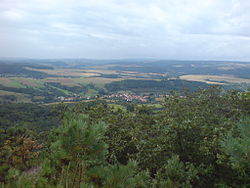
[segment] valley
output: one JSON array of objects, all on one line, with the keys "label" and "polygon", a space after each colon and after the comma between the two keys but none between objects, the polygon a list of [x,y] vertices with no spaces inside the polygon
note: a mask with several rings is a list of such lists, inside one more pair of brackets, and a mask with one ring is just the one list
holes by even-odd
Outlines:
[{"label": "valley", "polygon": [[[194,91],[199,89],[206,88],[212,85],[219,85],[225,89],[234,89],[243,90],[248,88],[250,83],[250,76],[245,72],[250,71],[250,63],[246,62],[226,62],[186,61],[154,60],[88,60],[74,60],[70,59],[48,60],[18,60],[1,60],[0,63],[1,68],[0,73],[0,99],[1,103],[24,103],[28,102],[43,103],[50,103],[64,101],[74,101],[94,99],[97,97],[106,98],[109,96],[120,94],[128,94],[134,96],[151,98],[151,102],[160,95],[168,94],[173,91],[180,92],[184,90]],[[142,102],[146,100],[138,100]]]}]

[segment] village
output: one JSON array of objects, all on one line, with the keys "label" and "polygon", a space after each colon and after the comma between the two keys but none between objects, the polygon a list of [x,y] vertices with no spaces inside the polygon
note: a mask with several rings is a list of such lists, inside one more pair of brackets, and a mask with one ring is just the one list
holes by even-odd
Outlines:
[{"label": "village", "polygon": [[88,100],[103,99],[118,100],[127,101],[125,102],[137,101],[145,103],[149,101],[147,100],[151,97],[150,96],[144,95],[142,96],[134,94],[124,93],[118,93],[114,94],[100,96],[98,95],[96,96],[87,96],[87,97],[76,95],[68,97],[61,96],[57,97],[57,100],[63,102],[70,102],[77,101]]}]

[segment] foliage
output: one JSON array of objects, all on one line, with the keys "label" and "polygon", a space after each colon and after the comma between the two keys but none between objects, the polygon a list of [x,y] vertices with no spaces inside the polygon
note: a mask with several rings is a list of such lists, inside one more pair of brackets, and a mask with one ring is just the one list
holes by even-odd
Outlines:
[{"label": "foliage", "polygon": [[236,180],[240,181],[244,181],[245,187],[250,186],[250,119],[248,118],[249,119],[242,120],[238,126],[237,129],[237,133],[235,133],[229,132],[225,139],[221,142],[222,148],[225,153],[227,156],[221,159],[223,160],[228,159],[226,162],[228,166],[237,171],[237,175],[235,178],[235,182]]},{"label": "foliage", "polygon": [[[15,136],[7,129],[2,131],[1,142],[1,169],[3,186],[30,187],[131,187],[139,188],[144,187],[160,188],[165,187],[175,188],[182,187],[249,187],[250,180],[249,151],[250,140],[249,127],[250,123],[249,116],[249,110],[244,104],[249,104],[248,93],[229,92],[223,93],[220,88],[214,87],[182,96],[177,93],[173,93],[162,102],[162,108],[156,110],[150,106],[142,105],[130,105],[129,110],[117,108],[109,105],[104,101],[95,101],[88,103],[78,103],[74,105],[59,104],[53,111],[60,120],[61,126],[46,133],[47,135],[38,139],[36,135],[27,137]],[[18,151],[24,151],[22,160],[13,160],[15,156],[20,156]],[[39,148],[39,142],[43,143],[43,148]],[[14,135],[23,135],[23,132],[17,134],[17,129]],[[27,129],[25,134],[33,135]],[[16,153],[9,148],[17,148]],[[43,154],[36,156],[36,151]],[[27,147],[24,143],[29,143]]]},{"label": "foliage", "polygon": [[23,127],[27,127],[34,130],[38,131],[47,130],[58,125],[58,118],[57,113],[53,112],[51,106],[47,106],[34,104],[24,103],[25,104],[19,103],[21,104],[12,104],[0,105],[0,128],[6,129],[7,128],[15,126]]},{"label": "foliage", "polygon": [[192,187],[191,184],[193,180],[198,178],[198,170],[194,167],[192,163],[184,163],[181,161],[180,160],[178,156],[173,156],[173,157],[169,159],[165,165],[159,170],[156,176],[156,184],[160,187]]},{"label": "foliage", "polygon": [[173,90],[177,91],[177,90],[181,92],[182,88],[193,90],[195,90],[200,87],[200,88],[204,88],[208,87],[208,84],[203,83],[199,82],[194,82],[176,79],[174,80],[168,80],[163,79],[159,81],[153,80],[136,80],[128,79],[130,80],[125,80],[113,82],[105,86],[109,92],[124,91],[143,92],[167,92]]},{"label": "foliage", "polygon": [[31,71],[33,70],[26,69],[26,67],[32,68],[51,69],[51,67],[49,67],[41,65],[36,65],[17,63],[7,63],[0,61],[0,68],[1,66],[0,72],[0,76],[21,76],[37,78],[44,78],[49,76],[53,76],[54,75],[49,75],[45,73],[36,71]]},{"label": "foliage", "polygon": [[12,128],[5,131],[1,131],[0,157],[0,166],[1,164],[0,173],[0,181],[10,181],[17,178],[19,174],[23,171],[27,171],[28,169],[36,164],[36,161],[39,157],[40,151],[42,147],[42,146],[37,140],[33,132],[26,129],[18,128]]}]

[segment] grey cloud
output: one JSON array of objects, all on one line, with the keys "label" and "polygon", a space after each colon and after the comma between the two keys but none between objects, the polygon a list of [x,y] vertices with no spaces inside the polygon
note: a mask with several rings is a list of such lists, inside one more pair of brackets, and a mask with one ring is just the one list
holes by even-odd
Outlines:
[{"label": "grey cloud", "polygon": [[86,1],[74,0],[0,0],[0,56],[6,56],[15,57],[20,56],[46,58],[49,57],[74,57],[107,58],[136,58],[147,57],[177,59],[228,59],[250,60],[250,56],[248,52],[250,49],[250,22],[249,1],[243,0],[205,0],[201,1],[193,0],[140,0],[136,1],[128,0],[90,0]]}]

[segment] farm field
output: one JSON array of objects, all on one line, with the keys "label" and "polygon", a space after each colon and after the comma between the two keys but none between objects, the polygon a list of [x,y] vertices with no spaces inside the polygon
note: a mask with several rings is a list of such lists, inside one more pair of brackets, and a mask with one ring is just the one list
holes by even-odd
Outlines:
[{"label": "farm field", "polygon": [[49,77],[42,80],[44,82],[51,83],[60,83],[61,85],[70,86],[75,86],[84,85],[92,83],[100,86],[101,85],[102,85],[113,82],[113,81],[117,81],[124,80],[121,78],[108,78],[96,77],[82,78],[84,77],[76,78],[71,78],[53,77]]},{"label": "farm field", "polygon": [[38,69],[26,67],[25,68],[29,70],[46,73],[50,75],[65,77],[104,77],[107,75],[111,76],[128,77],[136,77],[149,78],[153,76],[157,76],[161,77],[166,75],[162,73],[148,73],[132,71],[109,70],[106,70],[106,66],[100,66],[98,67],[86,67],[84,70],[83,68],[79,69],[66,68],[62,69],[63,68],[56,69],[58,68],[52,69]]},{"label": "farm field", "polygon": [[250,83],[250,79],[246,79],[233,76],[224,75],[218,76],[220,75],[182,75],[184,76],[180,76],[180,79],[191,81],[195,81],[204,82],[210,84],[214,84],[221,85],[231,83]]},{"label": "farm field", "polygon": [[59,69],[61,68],[57,69],[38,69],[26,67],[26,69],[34,71],[48,73],[46,74],[52,75],[65,77],[69,76],[76,77],[88,77],[95,76],[99,76],[101,75],[95,72],[86,72],[85,70],[79,69]]},{"label": "farm field", "polygon": [[127,63],[126,61],[105,61],[105,63],[92,61],[92,63],[71,62],[71,63],[60,62],[60,60],[55,64],[45,60],[38,65],[17,63],[1,64],[4,69],[0,70],[0,90],[6,92],[1,94],[2,101],[6,99],[9,102],[33,102],[50,103],[57,102],[61,100],[68,102],[73,100],[78,101],[83,99],[86,100],[89,98],[93,99],[97,96],[110,96],[117,93],[130,93],[134,99],[145,95],[153,97],[153,101],[157,102],[160,95],[168,94],[171,90],[180,92],[185,89],[192,91],[202,88],[206,88],[214,84],[237,89],[238,85],[244,83],[244,86],[239,86],[240,89],[248,88],[250,84],[250,78],[248,73],[249,63],[215,62],[200,62],[178,61],[165,61],[147,62],[143,63],[139,61]]},{"label": "farm field", "polygon": [[45,78],[41,80],[42,82],[51,83],[60,83],[61,85],[70,86],[78,86],[82,85],[93,84],[100,88],[101,88],[106,84],[118,81],[125,80],[133,79],[134,80],[160,80],[158,79],[142,78],[126,76],[121,77],[117,78],[109,78],[98,76],[100,77],[93,76],[95,77],[80,77],[74,78],[56,77],[51,77]]},{"label": "farm field", "polygon": [[0,81],[1,85],[5,86],[6,87],[13,87],[20,88],[33,87],[40,88],[44,87],[43,82],[40,80],[31,78],[19,77],[0,77]]}]

